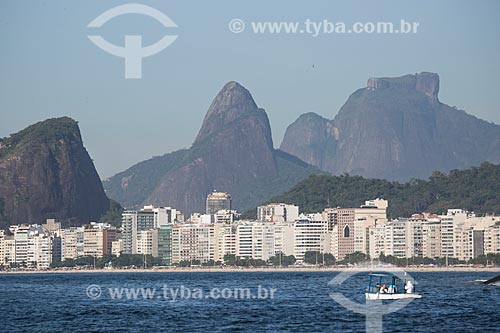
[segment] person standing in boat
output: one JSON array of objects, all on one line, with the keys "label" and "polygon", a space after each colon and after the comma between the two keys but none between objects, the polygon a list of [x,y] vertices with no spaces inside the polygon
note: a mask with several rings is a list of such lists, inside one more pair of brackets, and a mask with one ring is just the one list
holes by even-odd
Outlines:
[{"label": "person standing in boat", "polygon": [[413,293],[413,291],[414,287],[412,282],[410,281],[412,280],[408,280],[405,285],[405,290],[407,294],[409,294]]},{"label": "person standing in boat", "polygon": [[398,292],[396,290],[396,286],[392,284],[390,284],[388,288],[388,293],[391,294]]}]

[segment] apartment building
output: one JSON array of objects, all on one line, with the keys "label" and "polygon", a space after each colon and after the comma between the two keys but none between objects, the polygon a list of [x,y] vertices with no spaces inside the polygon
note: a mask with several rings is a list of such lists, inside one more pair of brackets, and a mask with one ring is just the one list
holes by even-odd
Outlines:
[{"label": "apartment building", "polygon": [[312,251],[324,253],[331,253],[331,234],[329,231],[329,225],[328,221],[324,220],[322,214],[310,214],[306,215],[302,215],[293,223],[294,245],[294,250],[293,254],[297,261],[301,262],[304,258],[304,254],[309,251]]},{"label": "apartment building", "polygon": [[263,221],[279,223],[288,222],[294,222],[299,216],[299,207],[294,205],[287,204],[281,203],[273,203],[257,207],[257,221]]},{"label": "apartment building", "polygon": [[170,225],[179,222],[183,222],[184,218],[180,212],[173,208],[169,207],[164,207],[144,206],[140,211],[132,210],[127,210],[122,213],[122,229],[123,249],[123,253],[134,254],[138,253],[137,241],[139,233],[142,231],[160,228],[161,226]]},{"label": "apartment building", "polygon": [[422,225],[422,240],[423,238],[422,247],[422,252],[424,257],[432,258],[436,258],[441,257],[441,221],[438,219],[431,219]]},{"label": "apartment building", "polygon": [[214,261],[223,262],[226,255],[236,255],[236,226],[229,224],[225,222],[216,222],[214,225]]},{"label": "apartment building", "polygon": [[90,224],[83,227],[83,256],[90,256],[99,258],[105,255],[112,253],[112,242],[119,238],[119,234],[118,230],[114,227],[107,224],[92,222]]},{"label": "apartment building", "polygon": [[62,260],[69,259],[76,259],[76,258],[84,255],[84,227],[71,227],[69,228],[61,230],[61,254]]},{"label": "apartment building", "polygon": [[249,258],[267,260],[275,255],[275,225],[271,223],[259,222],[243,222],[238,225],[236,231],[236,255],[241,258]]},{"label": "apartment building", "polygon": [[172,263],[178,263],[182,261],[191,261],[196,260],[202,263],[214,260],[214,226],[210,224],[187,224],[174,224],[172,227]]},{"label": "apartment building", "polygon": [[385,255],[389,255],[400,258],[406,258],[406,242],[407,224],[407,220],[396,220],[385,223]]}]

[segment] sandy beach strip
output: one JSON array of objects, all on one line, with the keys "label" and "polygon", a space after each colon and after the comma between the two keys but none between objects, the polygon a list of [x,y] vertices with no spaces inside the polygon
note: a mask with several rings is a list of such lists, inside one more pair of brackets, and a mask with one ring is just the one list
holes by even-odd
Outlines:
[{"label": "sandy beach strip", "polygon": [[431,267],[427,266],[423,267],[416,267],[412,266],[406,267],[387,266],[339,267],[317,267],[313,266],[297,267],[229,267],[166,267],[146,269],[122,269],[118,268],[110,269],[79,269],[57,270],[28,270],[0,271],[0,274],[52,274],[65,273],[63,274],[92,273],[98,274],[105,273],[204,273],[245,272],[337,272],[350,271],[357,272],[376,271],[381,272],[394,270],[410,272],[496,272],[500,274],[500,267]]}]

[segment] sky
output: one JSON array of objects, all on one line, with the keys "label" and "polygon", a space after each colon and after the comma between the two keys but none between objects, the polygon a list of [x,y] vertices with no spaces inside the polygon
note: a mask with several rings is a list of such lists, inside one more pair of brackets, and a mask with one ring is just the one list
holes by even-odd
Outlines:
[{"label": "sky", "polygon": [[[154,18],[139,14],[127,14],[114,17],[100,27],[88,27],[89,23],[105,11],[129,1],[45,1],[1,0],[0,8],[0,137],[4,137],[36,122],[53,117],[70,116],[79,122],[84,143],[102,180],[145,159],[190,146],[200,128],[204,116],[212,100],[227,81],[236,80],[251,92],[258,106],[266,110],[271,123],[275,148],[279,147],[287,126],[305,112],[314,112],[332,120],[352,91],[365,87],[368,77],[397,76],[427,71],[440,74],[440,100],[482,119],[500,124],[500,2],[494,1],[188,1],[135,1],[157,9],[174,21],[177,27],[166,27]],[[391,22],[398,26],[401,20],[418,23],[417,32],[412,34],[340,33],[254,33],[251,22],[298,22],[303,29],[306,19],[317,24],[325,21],[350,27],[356,22]],[[125,59],[107,53],[89,40],[88,35],[99,35],[112,44],[123,47],[125,35],[142,35],[142,46],[153,44],[166,35],[179,37],[160,53],[142,59],[142,79],[125,79]],[[236,18],[245,23],[244,32],[233,33],[228,24]]]}]

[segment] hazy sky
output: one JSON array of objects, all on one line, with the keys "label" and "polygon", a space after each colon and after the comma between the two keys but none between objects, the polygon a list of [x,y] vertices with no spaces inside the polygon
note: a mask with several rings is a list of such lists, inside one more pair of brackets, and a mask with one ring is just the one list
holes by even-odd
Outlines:
[{"label": "hazy sky", "polygon": [[[226,81],[236,80],[250,90],[258,105],[266,110],[272,126],[274,145],[279,147],[286,127],[302,113],[312,111],[331,119],[354,90],[365,86],[368,77],[395,76],[424,71],[438,72],[441,79],[440,100],[485,120],[500,123],[500,2],[494,1],[194,1],[136,1],[156,8],[176,22],[177,28],[165,28],[158,21],[144,15],[130,14],[114,18],[99,28],[87,28],[88,24],[102,12],[127,1],[43,1],[1,0],[0,8],[0,136],[6,136],[40,120],[66,115],[79,121],[84,143],[94,161],[101,178],[106,178],[144,159],[190,146],[213,98]],[[417,34],[321,34],[316,37],[306,34],[255,34],[251,32],[250,21],[305,21],[305,19],[346,23],[390,21],[399,24],[401,19],[420,22]],[[95,33],[114,44],[123,45],[124,35],[143,34],[143,45],[153,44],[165,35],[178,35],[177,40],[162,52],[143,60],[142,80],[124,79],[124,60],[101,50],[86,37]],[[228,30],[228,23],[236,17],[246,22],[246,30],[236,35]]]}]

